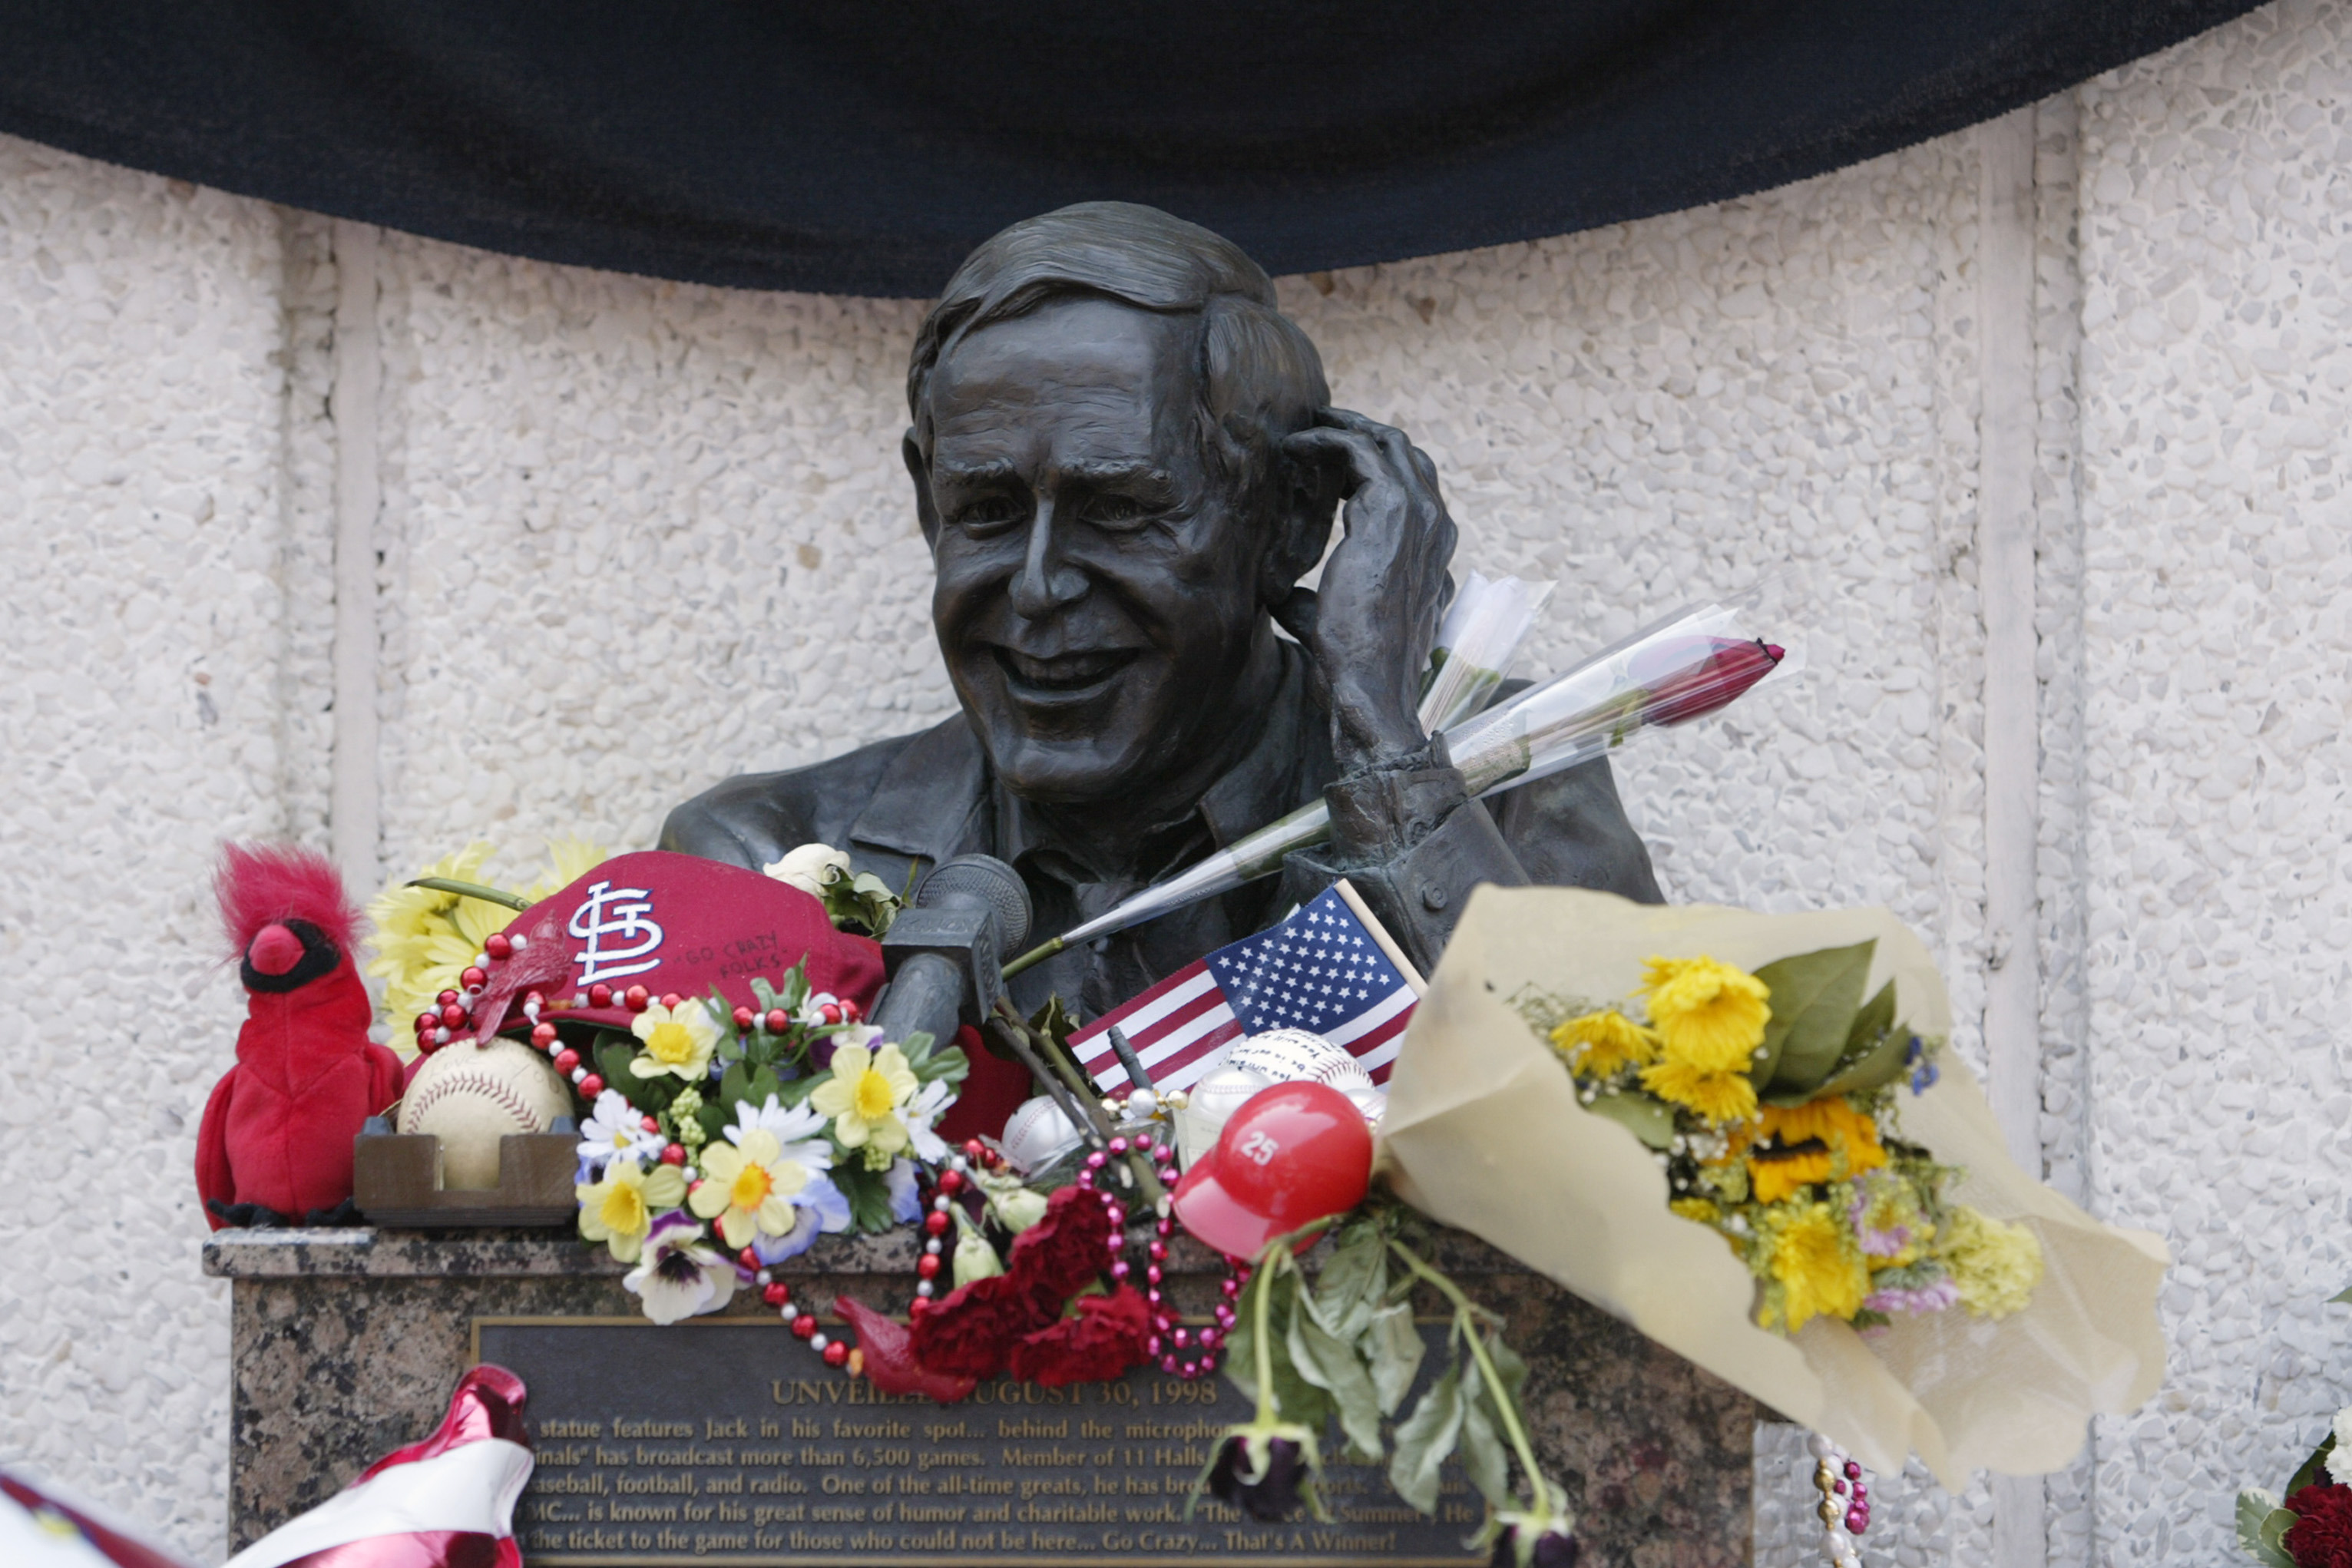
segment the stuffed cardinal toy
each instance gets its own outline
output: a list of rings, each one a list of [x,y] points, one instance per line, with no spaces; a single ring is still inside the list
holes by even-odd
[[[211,1226],[352,1222],[353,1142],[367,1116],[382,1113],[400,1097],[404,1072],[395,1053],[367,1038],[373,1010],[352,952],[359,918],[331,862],[316,853],[290,847],[230,847],[224,849],[215,888],[249,999],[234,1065],[215,1087],[204,1113],[196,1148],[196,1181]]]

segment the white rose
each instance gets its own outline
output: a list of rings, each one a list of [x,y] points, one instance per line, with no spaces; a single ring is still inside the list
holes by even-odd
[[[765,875],[822,899],[827,884],[838,878],[848,878],[853,872],[848,854],[821,843],[810,843],[793,849],[778,861],[763,866]]]

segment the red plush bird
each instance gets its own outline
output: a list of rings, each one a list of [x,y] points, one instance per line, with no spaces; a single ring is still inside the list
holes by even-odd
[[[225,847],[215,883],[225,926],[238,957],[248,1005],[233,1066],[209,1097],[195,1149],[197,1184],[211,1226],[351,1222],[354,1141],[367,1117],[384,1111],[400,1096],[403,1072],[396,1054],[367,1038],[373,1010],[352,953],[359,917],[331,861],[313,852],[291,847]]]

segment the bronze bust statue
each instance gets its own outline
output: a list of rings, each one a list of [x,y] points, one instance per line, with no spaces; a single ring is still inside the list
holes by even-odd
[[[1445,598],[1455,536],[1431,460],[1396,430],[1332,406],[1316,348],[1277,308],[1270,279],[1237,247],[1207,230],[1144,206],[1093,202],[1009,226],[968,257],[921,327],[911,357],[904,458],[936,570],[933,622],[963,712],[924,733],[877,742],[826,763],[728,780],[670,814],[662,846],[756,868],[803,842],[825,841],[898,887],[914,868],[979,850],[1011,862],[1031,890],[1038,938],[1060,932],[1321,793],[1333,808],[1330,843],[1290,857],[1283,873],[1056,956],[1016,978],[1015,997],[1032,1006],[1054,991],[1092,1016],[1220,945],[1260,930],[1344,874],[1425,970],[1477,882],[1577,884],[1660,901],[1646,850],[1625,819],[1604,759],[1478,803],[1414,715],[1419,687]],[[1315,593],[1296,585],[1324,554],[1337,509],[1345,527]]]

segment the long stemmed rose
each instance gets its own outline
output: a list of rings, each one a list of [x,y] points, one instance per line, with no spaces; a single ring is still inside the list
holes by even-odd
[[[1485,796],[1535,781],[1615,751],[1647,730],[1685,723],[1721,710],[1770,676],[1798,668],[1785,648],[1740,633],[1746,605],[1713,602],[1682,610],[1500,705],[1443,731],[1447,752],[1475,795]],[[1325,842],[1330,828],[1328,805],[1318,799],[1243,837],[1187,870],[1022,955],[1004,967],[1008,977],[1070,946],[1107,935],[1275,873],[1291,852]]]

